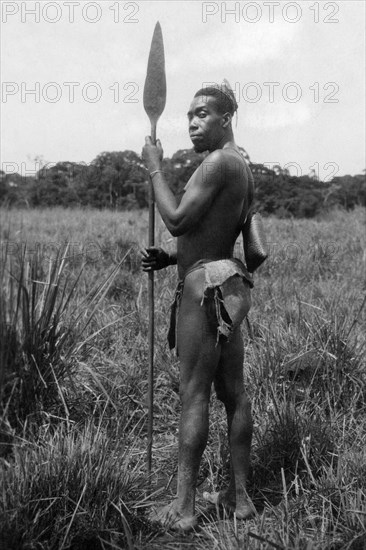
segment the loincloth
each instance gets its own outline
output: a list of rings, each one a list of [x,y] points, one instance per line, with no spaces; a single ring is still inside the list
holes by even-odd
[[[245,266],[239,259],[233,258],[213,261],[209,260],[199,260],[186,272],[185,277],[197,269],[204,268],[205,276],[201,306],[208,302],[214,312],[214,320],[217,330],[217,342],[221,341],[228,342],[233,332],[245,317],[248,309],[247,301],[248,295],[247,285],[253,289],[253,280],[251,275],[247,270]],[[171,307],[170,322],[168,334],[168,341],[170,349],[176,348],[177,332],[177,326],[180,304],[182,299],[185,279],[179,281],[175,293],[174,300]]]

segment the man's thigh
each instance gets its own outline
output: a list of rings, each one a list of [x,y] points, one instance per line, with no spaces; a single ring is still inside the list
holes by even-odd
[[[243,382],[244,346],[241,329],[241,324],[243,320],[247,315],[251,307],[251,291],[249,285],[243,281],[237,281],[239,291],[230,295],[224,296],[224,301],[225,307],[233,323],[233,331],[228,342],[223,343],[221,347],[221,354],[215,380],[215,389],[222,387],[228,393],[232,395],[238,392],[242,394],[244,386]]]
[[[215,383],[215,388],[218,398],[221,399],[221,397],[226,398],[233,398],[235,395],[243,393],[244,389],[244,376],[243,372],[244,358],[244,345],[240,325],[234,331],[230,341],[222,344],[220,358],[214,381]]]
[[[198,392],[209,392],[220,357],[221,349],[221,344],[217,342],[217,327],[210,312],[211,304],[203,300],[205,277],[204,269],[197,269],[188,275],[185,280],[184,289],[179,311],[177,330],[177,341],[179,357],[181,365],[181,383],[183,388]]]

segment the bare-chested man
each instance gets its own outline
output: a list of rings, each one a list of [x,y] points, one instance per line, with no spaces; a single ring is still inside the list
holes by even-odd
[[[232,90],[227,86],[200,89],[195,95],[188,112],[189,133],[196,152],[209,151],[208,155],[188,181],[179,205],[161,169],[163,154],[160,140],[155,147],[148,136],[142,154],[144,162],[151,175],[157,207],[167,228],[177,240],[177,254],[170,255],[158,247],[144,250],[142,263],[144,271],[161,269],[177,263],[180,283],[176,293],[169,338],[176,346],[180,362],[180,394],[182,409],[180,418],[177,499],[157,512],[157,517],[165,526],[186,530],[195,527],[195,491],[200,461],[207,442],[209,422],[208,410],[211,387],[213,382],[218,397],[226,408],[231,459],[231,480],[227,489],[218,493],[204,493],[205,500],[221,504],[235,513],[238,519],[244,519],[252,515],[254,510],[246,491],[252,433],[252,422],[250,406],[244,390],[243,375],[243,343],[239,325],[250,309],[251,276],[240,261],[233,259],[234,244],[241,230],[252,199],[253,185],[251,174],[234,140],[231,122],[237,106]]]

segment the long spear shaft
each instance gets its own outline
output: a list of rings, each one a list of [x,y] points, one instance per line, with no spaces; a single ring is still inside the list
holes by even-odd
[[[152,453],[153,431],[153,401],[154,379],[154,294],[154,272],[150,271],[148,274],[148,288],[149,310],[149,325],[148,334],[149,356],[148,385],[148,403],[147,458],[147,470],[150,481],[152,466]],[[154,246],[155,242],[155,212],[154,195],[152,181],[149,182],[149,223],[148,242],[149,246]],[[156,143],[156,124],[151,124],[151,137],[154,144]]]
[[[160,24],[158,21],[155,27],[150,50],[143,97],[144,107],[151,124],[151,138],[153,143],[156,144],[156,130],[157,122],[164,109],[166,100],[166,86],[164,49],[162,33]],[[149,480],[151,479],[152,453],[153,425],[153,397],[154,375],[154,274],[151,270],[149,274],[148,292],[149,298],[149,330],[148,334],[149,346],[148,398],[148,426],[147,459],[147,469]],[[149,246],[154,246],[155,242],[155,213],[154,198],[152,182],[150,180],[149,191]]]

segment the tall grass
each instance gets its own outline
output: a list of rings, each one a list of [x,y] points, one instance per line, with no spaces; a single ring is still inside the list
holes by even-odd
[[[14,428],[19,427],[33,416],[43,411],[50,412],[56,403],[62,404],[62,414],[68,419],[69,411],[64,397],[63,382],[67,377],[72,386],[72,375],[75,364],[75,356],[85,345],[88,339],[82,341],[82,337],[91,321],[96,307],[105,296],[120,264],[110,272],[104,281],[100,282],[78,303],[75,293],[83,269],[73,279],[67,268],[69,245],[58,251],[53,259],[46,260],[37,253],[29,259],[26,245],[15,255],[10,255],[8,246],[4,246],[0,275],[1,282],[0,301],[1,312],[0,319],[1,346],[0,353],[2,367],[1,374],[1,398],[3,418],[8,418]]]
[[[133,448],[126,449],[123,441],[109,437],[105,430],[89,421],[80,429],[74,426],[69,430],[65,424],[58,426],[56,430],[42,433],[41,444],[30,442],[14,448],[11,464],[3,470],[2,479],[4,490],[2,502],[3,512],[2,533],[4,548],[17,550],[21,548],[70,548],[93,548],[132,547],[132,535],[145,527],[143,521],[138,521],[133,514],[137,502],[142,507],[145,495],[139,465],[132,464]]]
[[[2,357],[8,368],[2,370],[2,423],[7,433],[1,465],[2,485],[2,528],[5,548],[169,548],[258,549],[271,548],[331,550],[363,550],[366,544],[366,398],[365,211],[360,209],[350,213],[339,212],[318,220],[265,220],[273,252],[256,277],[250,321],[254,340],[242,328],[245,342],[245,377],[252,404],[255,427],[249,490],[259,514],[248,522],[237,522],[206,507],[199,495],[205,490],[218,489],[228,480],[229,460],[224,413],[221,404],[212,396],[210,435],[199,476],[198,507],[201,514],[200,533],[181,538],[164,534],[148,521],[150,506],[168,501],[174,495],[177,451],[176,437],[179,413],[179,364],[166,347],[167,318],[176,280],[174,268],[156,274],[156,333],[154,431],[152,497],[146,493],[145,457],[147,408],[147,282],[139,267],[139,248],[144,246],[147,222],[146,214],[50,210],[40,212],[14,211],[0,230],[6,259],[1,272],[3,292],[1,296]],[[159,221],[156,241],[169,248],[174,245]],[[34,389],[30,392],[24,381],[29,377]]]

